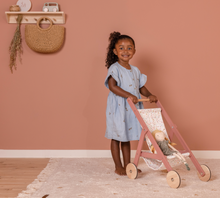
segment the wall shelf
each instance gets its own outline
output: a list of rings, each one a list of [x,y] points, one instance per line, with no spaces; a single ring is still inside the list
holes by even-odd
[[[16,18],[17,20],[18,15],[21,14],[23,15],[23,18],[21,23],[36,23],[38,19],[42,17],[46,17],[50,18],[53,22],[55,24],[65,24],[65,16],[64,12],[5,12],[7,21],[9,23],[17,23]],[[42,21],[41,23],[49,24],[49,21]]]

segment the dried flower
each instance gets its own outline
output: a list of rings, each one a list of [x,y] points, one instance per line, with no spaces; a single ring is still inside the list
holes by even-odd
[[[22,41],[20,29],[20,25],[23,17],[22,15],[18,15],[17,21],[17,25],[18,24],[13,38],[9,47],[10,58],[10,62],[9,66],[12,73],[13,73],[13,66],[16,71],[16,60],[18,54],[20,62],[20,64],[22,60],[21,59],[21,54],[23,53],[22,46]]]

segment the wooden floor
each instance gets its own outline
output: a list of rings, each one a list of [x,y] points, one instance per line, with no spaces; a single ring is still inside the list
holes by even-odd
[[[13,198],[17,197],[19,192],[20,193],[22,190],[26,190],[27,185],[33,182],[37,177],[41,171],[45,168],[49,161],[49,159],[41,158],[42,159],[30,158],[0,158],[0,198]]]

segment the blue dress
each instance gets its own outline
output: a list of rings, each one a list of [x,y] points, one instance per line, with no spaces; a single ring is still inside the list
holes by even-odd
[[[141,132],[141,127],[135,115],[129,105],[126,98],[117,95],[110,91],[107,101],[106,116],[106,132],[105,137],[109,139],[119,140],[117,141],[125,142],[133,140],[139,140]],[[141,74],[138,68],[130,65],[131,69],[127,69],[122,66],[117,62],[109,67],[107,76],[105,80],[105,85],[108,89],[108,79],[111,75],[116,81],[118,86],[124,90],[134,95],[138,98],[141,99],[140,93],[138,89],[144,86],[147,80],[147,75]],[[143,104],[140,102],[135,105],[139,109],[143,109]]]

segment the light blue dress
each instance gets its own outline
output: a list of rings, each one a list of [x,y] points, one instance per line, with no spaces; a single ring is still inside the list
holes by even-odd
[[[133,140],[139,140],[141,132],[141,127],[135,115],[129,105],[126,98],[117,95],[110,91],[107,101],[106,118],[106,127],[107,125],[105,137],[109,139],[119,140],[117,141],[125,142]],[[105,80],[105,85],[108,89],[108,79],[111,75],[116,81],[118,86],[124,90],[134,95],[140,99],[140,95],[139,88],[143,87],[147,80],[147,75],[141,74],[138,68],[131,65],[131,70],[127,69],[122,66],[117,62],[109,67],[107,76]],[[139,102],[135,105],[139,109],[143,109],[143,104]]]

